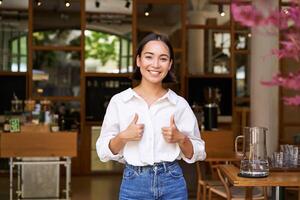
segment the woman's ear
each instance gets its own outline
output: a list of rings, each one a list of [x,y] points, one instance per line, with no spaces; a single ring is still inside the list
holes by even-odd
[[[137,67],[140,67],[140,61],[141,63],[140,59],[140,56],[138,54],[136,58],[136,63]]]

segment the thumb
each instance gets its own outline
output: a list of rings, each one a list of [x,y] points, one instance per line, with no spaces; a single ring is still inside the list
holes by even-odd
[[[132,123],[132,124],[136,124],[138,120],[138,114],[136,112],[133,120]]]
[[[170,120],[170,127],[176,127],[175,121],[174,118],[174,114],[172,114]]]

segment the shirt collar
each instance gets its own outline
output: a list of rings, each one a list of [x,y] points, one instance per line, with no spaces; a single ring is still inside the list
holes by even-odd
[[[168,89],[168,91],[165,95],[160,98],[160,100],[163,99],[167,98],[172,104],[176,105],[177,101],[178,101],[178,97],[176,93],[170,89]],[[129,101],[133,96],[137,96],[135,97],[140,98],[133,90],[132,88],[127,88],[129,89],[125,90],[122,96],[122,100],[125,102]]]
[[[129,89],[125,90],[122,96],[122,100],[125,102],[129,101],[135,94],[135,93],[131,88],[127,88]]]

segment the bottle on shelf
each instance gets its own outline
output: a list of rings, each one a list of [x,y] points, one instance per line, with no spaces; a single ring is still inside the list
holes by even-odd
[[[9,115],[5,115],[5,119],[3,125],[3,132],[10,132],[10,120],[9,122],[10,116]]]
[[[59,127],[58,120],[59,122],[59,116],[58,114],[54,114],[51,116],[50,131],[53,132],[58,132],[60,130]]]

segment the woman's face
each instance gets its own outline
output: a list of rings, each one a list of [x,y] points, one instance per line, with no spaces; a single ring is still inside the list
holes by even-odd
[[[136,62],[138,67],[140,67],[140,71],[142,76],[142,80],[152,83],[161,83],[162,81],[166,76],[169,70],[171,69],[172,61],[170,58],[170,55],[168,47],[164,42],[160,41],[149,41],[144,47],[141,53],[141,55],[136,58]]]

